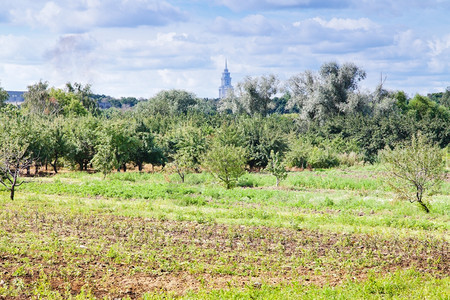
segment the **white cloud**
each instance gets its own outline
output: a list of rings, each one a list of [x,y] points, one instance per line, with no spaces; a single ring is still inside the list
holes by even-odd
[[[377,28],[377,25],[367,18],[353,19],[332,18],[329,22],[319,17],[311,19],[323,27],[340,31],[341,30],[364,30],[366,31]],[[298,27],[298,23],[294,23],[297,25]]]
[[[271,35],[278,31],[278,25],[274,22],[268,19],[262,15],[249,15],[240,20],[234,20],[226,19],[222,17],[217,17],[214,22],[213,29],[217,32],[222,34],[233,35],[248,36],[267,35]]]
[[[19,2],[17,5],[13,4],[9,4],[10,19],[15,24],[23,26],[25,23],[33,28],[42,27],[59,32],[84,32],[96,27],[125,27],[150,26],[159,26],[181,21],[186,21],[186,14],[176,7],[165,1],[151,0],[140,0],[136,1],[122,0],[107,0],[99,1],[93,0],[77,1],[73,0],[59,1],[28,1]]]

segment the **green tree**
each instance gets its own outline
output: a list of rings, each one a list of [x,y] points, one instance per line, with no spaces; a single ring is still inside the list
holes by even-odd
[[[10,199],[14,201],[15,192],[16,188],[24,183],[19,178],[24,170],[29,168],[32,163],[32,158],[29,150],[30,140],[30,123],[27,117],[21,115],[16,111],[8,111],[3,113],[0,117],[0,184],[10,191]]]
[[[66,91],[71,94],[75,95],[79,100],[83,107],[90,112],[96,116],[99,112],[98,104],[96,100],[94,99],[90,84],[85,84],[83,87],[83,84],[75,82],[73,84],[69,82],[67,83],[66,84]],[[75,102],[74,105],[76,105]]]
[[[67,137],[67,146],[68,148],[66,157],[73,166],[78,165],[80,170],[87,170],[88,165],[95,154],[95,147],[98,143],[98,129],[100,121],[97,117],[89,116],[65,118],[65,122]]]
[[[288,149],[287,138],[279,118],[276,115],[265,118],[257,116],[251,118],[246,116],[240,118],[238,124],[241,135],[243,139],[243,145],[237,145],[245,148],[248,156],[248,160],[247,163],[250,168],[265,168],[268,162],[270,151],[283,153]]]
[[[87,115],[88,112],[79,99],[81,98],[72,92],[67,92],[61,89],[51,88],[49,92],[50,101],[54,103],[58,103],[59,107],[61,108],[60,113],[66,116],[71,115]]]
[[[318,74],[308,71],[294,76],[290,78],[287,84],[287,88],[291,96],[288,103],[288,108],[292,108],[296,107],[300,112],[300,119],[307,122],[316,121],[322,123],[327,119],[334,116],[342,114],[352,114],[366,109],[368,98],[363,95],[356,93],[358,87],[358,83],[366,77],[366,73],[361,69],[352,63],[347,63],[340,65],[334,62],[330,62],[322,65]]]
[[[38,83],[28,86],[28,90],[24,94],[24,102],[22,106],[23,109],[30,114],[35,114],[40,116],[45,115],[55,115],[61,112],[61,108],[58,102],[55,98],[50,98],[49,90],[49,86],[48,82],[39,81]]]
[[[429,202],[427,197],[439,189],[444,177],[444,163],[442,150],[438,147],[429,143],[429,141],[419,132],[417,135],[413,136],[410,142],[402,145],[397,145],[394,149],[386,148],[381,154],[382,159],[386,165],[388,171],[387,184],[392,187],[400,199],[409,201],[412,203],[417,202],[424,211],[429,213]]]
[[[141,114],[148,116],[160,114],[166,116],[172,116],[182,114],[186,114],[190,111],[195,110],[195,108],[198,103],[196,96],[192,93],[182,90],[171,89],[173,90],[165,90],[160,92],[156,95],[147,101],[140,102],[137,107],[137,110],[141,112]]]
[[[203,166],[208,170],[219,180],[224,184],[227,189],[230,189],[235,186],[238,180],[245,172],[246,153],[244,148],[231,145],[225,145],[215,142],[210,149],[205,155],[203,162]]]
[[[59,172],[58,171],[59,160],[65,156],[66,156],[69,150],[68,147],[68,139],[66,129],[64,124],[65,120],[60,117],[54,119],[49,125],[48,131],[46,144],[48,145],[48,151],[49,155],[48,156],[51,164],[55,173]]]
[[[268,76],[262,76],[258,78],[246,77],[243,82],[238,83],[235,93],[231,93],[228,97],[221,99],[219,106],[221,111],[231,110],[234,114],[239,114],[244,112],[252,116],[258,114],[264,116],[268,114],[270,110],[275,108],[274,96],[278,92],[279,86],[279,79],[274,75],[270,75]]]
[[[265,170],[272,174],[272,175],[276,177],[276,187],[278,187],[280,182],[280,181],[284,180],[287,176],[286,166],[282,159],[280,152],[276,152],[276,153],[272,150],[271,150],[268,164]]]
[[[157,145],[154,136],[151,132],[149,127],[141,121],[137,124],[135,129],[135,133],[137,140],[137,146],[136,150],[131,155],[131,159],[138,167],[139,171],[143,171],[143,164],[148,163],[152,164],[152,166],[164,164],[165,160],[161,149]]]
[[[121,167],[126,172],[126,164],[131,162],[133,157],[135,157],[140,145],[136,131],[136,123],[130,121],[126,119],[118,119],[116,120],[109,120],[103,124],[104,128],[104,134],[110,137],[111,141],[110,142],[112,148],[119,167],[118,170],[119,171]]]
[[[105,179],[107,175],[111,173],[113,169],[118,168],[119,164],[116,158],[112,145],[112,141],[111,137],[106,135],[102,135],[99,139],[100,143],[95,146],[96,153],[93,157],[91,161],[93,165],[95,170],[102,172],[103,176],[103,179]]]

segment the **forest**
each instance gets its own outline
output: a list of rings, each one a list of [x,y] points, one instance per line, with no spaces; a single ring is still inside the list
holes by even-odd
[[[28,87],[23,105],[19,108],[4,104],[0,115],[2,148],[16,147],[15,151],[21,150],[30,161],[27,168],[29,174],[33,165],[36,175],[42,167],[51,168],[56,174],[61,167],[84,170],[91,168],[108,173],[114,169],[126,171],[127,164],[142,169],[144,165],[163,166],[170,164],[183,172],[198,172],[201,167],[202,157],[213,144],[228,145],[242,149],[247,169],[252,171],[266,168],[272,152],[279,155],[289,168],[323,168],[377,162],[379,150],[407,141],[419,131],[433,143],[445,149],[450,141],[450,91],[428,97],[417,94],[411,100],[401,91],[386,91],[381,84],[373,92],[363,93],[358,88],[358,83],[365,78],[365,72],[352,63],[343,64],[325,63],[317,73],[306,71],[291,78],[283,84],[274,75],[246,78],[224,99],[199,99],[192,93],[181,90],[162,91],[148,100],[141,100],[130,109],[115,109],[99,110],[98,105],[99,98],[94,96],[89,85],[68,83],[65,89],[49,88],[49,83],[41,81]]]

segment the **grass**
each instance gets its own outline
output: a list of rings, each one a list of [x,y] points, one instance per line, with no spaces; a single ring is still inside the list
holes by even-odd
[[[206,173],[188,175],[183,185],[176,175],[138,173],[113,173],[104,181],[100,175],[77,172],[63,173],[52,177],[32,178],[18,190],[16,201],[11,202],[6,191],[0,192],[0,270],[0,298],[35,297],[60,299],[75,298],[130,298],[159,299],[163,298],[210,299],[224,298],[243,299],[377,299],[381,298],[444,299],[450,294],[449,287],[449,182],[445,183],[441,193],[433,196],[431,214],[425,214],[412,204],[393,200],[393,193],[380,182],[381,171],[375,167],[292,173],[280,188],[274,188],[275,178],[265,174],[246,174],[235,189],[227,190],[215,182],[213,177]]]

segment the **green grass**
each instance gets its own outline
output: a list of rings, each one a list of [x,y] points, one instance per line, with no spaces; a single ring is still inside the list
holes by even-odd
[[[0,189],[0,269],[7,271],[0,272],[0,297],[35,297],[59,299],[76,298],[134,298],[155,299],[177,297],[189,299],[340,299],[444,299],[448,296],[450,203],[448,181],[431,200],[431,213],[427,214],[411,203],[394,200],[394,194],[381,182],[382,171],[376,166],[291,173],[280,188],[274,188],[275,178],[267,174],[245,174],[235,189],[225,190],[209,173],[189,174],[182,185],[177,174],[113,173],[104,181],[101,175],[78,172],[63,173],[52,177],[32,178],[18,189],[15,202],[9,200],[7,191]]]

